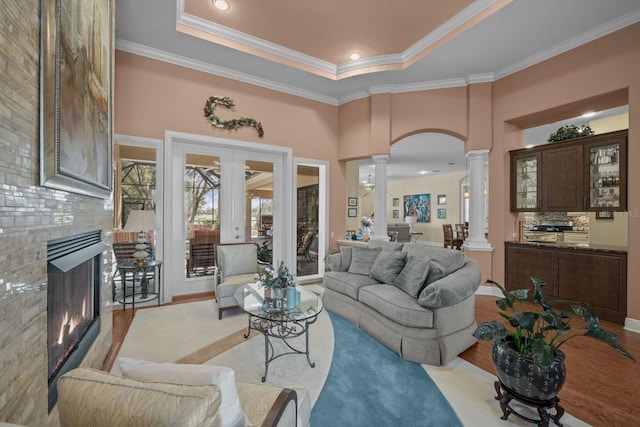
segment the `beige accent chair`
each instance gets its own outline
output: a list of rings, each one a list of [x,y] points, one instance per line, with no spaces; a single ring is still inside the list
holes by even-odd
[[[223,386],[206,382],[196,378],[195,382],[188,382],[195,377],[188,372],[184,373],[184,367],[207,368],[208,365],[184,365],[164,363],[158,365],[173,367],[163,381],[118,376],[92,369],[78,368],[70,371],[61,377],[58,384],[58,410],[61,427],[103,427],[135,425],[146,426],[157,425],[174,426],[237,427],[247,425],[288,427],[309,425],[310,405],[306,390],[302,390],[305,404],[303,414],[299,414],[298,393],[294,390],[268,385],[237,382],[237,395],[240,405],[240,417],[232,420],[223,416],[225,402]],[[179,382],[181,375],[187,379],[186,383]]]
[[[224,311],[239,308],[234,296],[237,289],[242,285],[255,282],[255,276],[258,271],[261,264],[258,260],[257,255],[258,246],[253,243],[240,243],[238,244],[221,244],[217,246],[217,259],[216,274],[214,274],[214,289],[219,311],[219,319],[221,319]]]

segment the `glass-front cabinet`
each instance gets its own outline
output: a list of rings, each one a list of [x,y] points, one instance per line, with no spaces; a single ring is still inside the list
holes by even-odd
[[[556,212],[591,211],[627,211],[627,162],[628,130],[622,130],[597,135],[510,151],[510,175],[511,193],[510,208],[512,212]]]
[[[539,210],[540,206],[539,177],[540,153],[525,153],[512,154],[511,160],[512,180],[511,187],[512,191],[511,204],[511,211],[534,211]]]
[[[613,138],[612,140],[592,143],[587,146],[585,152],[588,157],[588,172],[589,193],[587,197],[587,210],[626,210],[626,138]]]

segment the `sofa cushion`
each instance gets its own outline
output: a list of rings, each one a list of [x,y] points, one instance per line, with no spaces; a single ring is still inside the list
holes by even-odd
[[[405,292],[413,298],[417,298],[424,286],[430,267],[430,260],[426,258],[414,256],[410,256],[401,272],[397,276],[395,281],[393,284]]]
[[[401,251],[403,247],[403,242],[392,242],[387,240],[379,239],[368,240],[367,246],[371,248],[379,248],[383,250],[390,251]]]
[[[449,275],[425,287],[419,295],[418,302],[421,306],[432,309],[454,305],[464,300],[474,294],[479,287],[481,282],[481,271],[478,263],[472,259],[467,259],[462,268],[457,270],[454,274]]]
[[[338,253],[333,253],[326,256],[325,263],[326,269],[329,271],[341,271],[342,255],[341,253],[337,252]]]
[[[352,247],[342,247],[340,248],[341,260],[341,264],[340,271],[348,271],[350,265],[352,260]]]
[[[217,385],[221,392],[221,402],[219,410],[221,425],[225,427],[240,427],[246,425],[247,421],[241,405],[236,385],[234,369],[222,366],[166,363],[159,363],[124,357],[119,357],[118,363],[123,376],[140,380],[154,382],[190,385]]]
[[[371,268],[381,250],[380,248],[371,248],[365,246],[361,247],[356,247],[352,248],[352,255],[351,262],[349,266],[348,272],[353,274],[368,275],[370,274]]]
[[[397,287],[384,284],[378,284],[364,287],[360,289],[359,296],[359,301],[382,315],[391,321],[407,327],[426,328],[433,328],[433,312],[419,305],[416,300]]]
[[[344,295],[348,296],[353,299],[358,300],[359,289],[366,286],[380,283],[376,280],[368,276],[348,273],[349,272],[337,272],[331,271],[325,273],[323,281],[325,288],[330,289]]]
[[[406,253],[401,251],[393,250],[394,251],[382,250],[377,257],[372,267],[371,266],[370,276],[382,283],[393,284],[399,274],[405,265],[406,259]]]
[[[461,268],[467,259],[463,252],[455,250],[414,243],[405,243],[403,247],[403,251],[407,251],[408,256],[416,256],[430,259],[430,267],[426,282],[427,286],[428,285],[452,273]]]
[[[59,395],[57,404],[61,426],[86,426],[105,427],[130,425],[151,426],[206,426],[215,427],[220,426],[219,408],[221,400],[221,393],[217,385],[182,385],[146,382],[121,377],[92,369],[78,368],[65,373],[58,381],[58,389]]]

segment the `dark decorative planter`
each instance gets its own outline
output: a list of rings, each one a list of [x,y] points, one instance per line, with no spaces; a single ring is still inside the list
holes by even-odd
[[[492,356],[498,378],[504,387],[515,396],[520,396],[533,401],[549,401],[554,399],[564,384],[566,373],[564,362],[565,354],[557,349],[553,364],[546,368],[542,368],[534,363],[531,357],[525,356],[514,350],[515,344],[511,341],[494,341]]]

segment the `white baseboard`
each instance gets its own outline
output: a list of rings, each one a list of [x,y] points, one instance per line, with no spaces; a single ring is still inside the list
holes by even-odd
[[[501,297],[503,295],[502,294],[499,289],[495,288],[497,287],[491,286],[481,285],[476,292],[476,295],[485,295]]]
[[[631,332],[640,333],[640,320],[629,318],[625,318],[625,322],[624,329]]]

